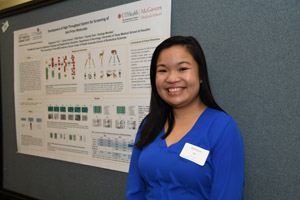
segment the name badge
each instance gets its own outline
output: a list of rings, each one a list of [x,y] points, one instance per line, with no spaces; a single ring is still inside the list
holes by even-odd
[[[209,154],[209,151],[194,145],[187,143],[186,143],[180,154],[180,157],[182,157],[198,164],[203,167]]]

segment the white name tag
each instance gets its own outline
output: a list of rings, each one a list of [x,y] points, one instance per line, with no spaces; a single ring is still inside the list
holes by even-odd
[[[198,164],[201,166],[204,166],[206,160],[209,154],[209,151],[194,145],[187,143],[186,143],[180,154],[180,157],[182,157]]]

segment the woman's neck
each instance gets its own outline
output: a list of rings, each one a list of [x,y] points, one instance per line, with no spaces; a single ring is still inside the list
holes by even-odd
[[[182,108],[173,108],[173,110],[175,121],[180,121],[191,120],[197,117],[198,118],[204,111],[207,107],[207,106],[200,101],[199,104],[194,105]]]

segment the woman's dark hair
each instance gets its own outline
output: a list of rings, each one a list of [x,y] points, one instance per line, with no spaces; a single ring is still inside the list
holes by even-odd
[[[186,47],[187,51],[191,54],[198,65],[199,70],[199,77],[201,81],[202,79],[201,88],[199,93],[201,101],[208,107],[223,111],[214,100],[210,87],[209,82],[207,69],[205,57],[201,47],[197,40],[193,37],[189,36],[188,37],[182,36],[174,36],[165,40],[160,44],[156,48],[152,56],[150,71],[150,78],[152,90],[151,94],[150,107],[149,113],[141,124],[140,129],[140,137],[139,141],[135,144],[139,149],[149,144],[155,140],[164,127],[166,122],[168,122],[168,129],[162,139],[164,139],[169,135],[173,128],[174,122],[174,118],[173,111],[172,107],[165,102],[158,94],[155,82],[156,77],[156,73],[157,61],[160,54],[162,50],[169,48],[175,45],[178,45]]]

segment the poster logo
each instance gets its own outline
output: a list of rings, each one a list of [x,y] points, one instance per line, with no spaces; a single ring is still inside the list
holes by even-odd
[[[37,27],[35,32],[34,30],[31,34],[32,40],[38,40],[42,39],[42,31],[38,28],[40,27]]]
[[[137,10],[133,10],[131,11],[127,11],[123,13],[119,13],[118,16],[119,19],[122,19],[122,23],[124,23],[136,21],[139,19],[139,11]]]
[[[156,7],[152,7],[142,8],[141,11],[141,19],[147,19],[155,17],[161,16],[162,14],[163,7],[162,6],[158,6]]]
[[[40,40],[38,41],[39,43],[42,39],[42,32],[40,28],[38,27],[29,32],[20,34],[18,37],[19,43],[30,42],[37,40]]]
[[[30,41],[30,35],[27,33],[22,33],[24,34],[20,34],[19,37],[19,43],[27,42]]]
[[[147,19],[155,17],[157,17],[161,16],[163,11],[163,7],[162,6],[158,6],[156,7],[148,7],[142,8],[139,10],[133,10],[121,13],[120,13],[117,15],[118,19],[122,19],[122,23],[125,23],[139,20],[140,19]]]

